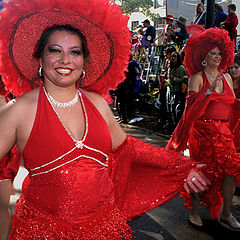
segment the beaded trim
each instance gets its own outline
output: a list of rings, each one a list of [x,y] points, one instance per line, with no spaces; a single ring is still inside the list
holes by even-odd
[[[69,108],[73,106],[78,102],[79,98],[78,96],[78,92],[77,92],[74,98],[71,100],[67,102],[60,102],[56,101],[48,92],[47,94],[52,105],[53,105],[59,108]]]
[[[75,143],[75,147],[73,148],[69,151],[52,161],[35,168],[29,170],[29,172],[32,172],[38,170],[54,163],[62,159],[71,153],[76,149],[83,149],[84,147],[89,150],[100,154],[106,158],[106,162],[108,159],[108,155],[99,150],[86,145],[84,142],[86,138],[88,131],[88,119],[86,110],[82,96],[80,92],[78,90],[78,94],[80,98],[82,107],[83,109],[85,120],[85,133],[82,139],[82,140],[79,141],[75,139],[64,125],[60,117],[49,100],[48,95],[45,88],[43,86],[44,91],[49,102],[57,116],[64,128]],[[47,173],[57,169],[80,158],[87,158],[97,162],[105,167],[108,167],[108,165],[93,157],[85,155],[80,155],[75,158],[61,164],[48,170],[37,173],[30,173],[32,177],[33,176],[34,176]]]
[[[82,145],[86,138],[88,131],[88,119],[84,102],[83,101],[81,92],[79,90],[77,93],[80,99],[83,110],[85,121],[85,133],[82,139],[83,140],[77,140],[73,137],[71,133],[64,124],[60,117],[58,113],[55,109],[50,99],[49,100],[49,96],[44,86],[43,85],[43,89],[48,100],[53,110],[56,114],[59,120],[64,128],[68,134],[72,139],[74,141],[77,148],[82,148]]]

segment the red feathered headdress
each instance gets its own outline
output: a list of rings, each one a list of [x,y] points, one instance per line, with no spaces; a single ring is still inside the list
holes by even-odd
[[[89,56],[85,61],[84,69],[86,73],[84,80],[80,83],[82,88],[105,95],[109,89],[114,89],[124,78],[124,72],[128,63],[130,46],[130,33],[127,27],[128,17],[123,15],[119,6],[111,3],[107,0],[27,0],[12,0],[4,4],[6,11],[0,14],[0,72],[2,75],[6,86],[16,97],[29,90],[35,85],[34,81],[39,82],[39,78],[38,74],[39,64],[38,60],[33,57],[33,55],[37,41],[46,29],[55,25],[70,25],[78,29],[86,38],[89,52]]]
[[[222,55],[222,60],[219,66],[219,70],[224,70],[228,67],[232,65],[234,60],[234,42],[232,42],[229,36],[227,31],[217,28],[210,28],[206,30],[200,29],[197,31],[193,31],[193,35],[189,38],[184,49],[185,53],[184,64],[186,68],[188,73],[190,76],[202,70],[202,62],[205,58],[208,52],[214,48],[218,47]]]
[[[6,96],[10,93],[6,90],[4,83],[3,83],[1,75],[0,76],[0,95],[5,96]]]

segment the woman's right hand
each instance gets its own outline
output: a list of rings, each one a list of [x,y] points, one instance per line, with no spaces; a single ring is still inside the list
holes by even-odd
[[[223,77],[222,73],[219,73],[215,79],[209,87],[208,89],[212,92],[221,84]]]

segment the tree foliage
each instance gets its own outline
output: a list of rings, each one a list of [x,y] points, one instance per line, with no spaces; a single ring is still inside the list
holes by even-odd
[[[144,14],[145,13],[149,10],[149,8],[153,6],[153,0],[119,0],[118,2],[122,3],[121,4],[121,8],[123,12],[129,14],[129,15],[134,12],[139,11],[139,8],[141,8],[141,10]]]

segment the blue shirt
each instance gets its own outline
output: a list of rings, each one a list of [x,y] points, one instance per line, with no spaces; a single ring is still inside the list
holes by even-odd
[[[227,19],[228,15],[222,11],[220,11],[216,14],[214,24],[214,27],[218,27],[219,28],[220,27],[220,23],[225,21]]]

